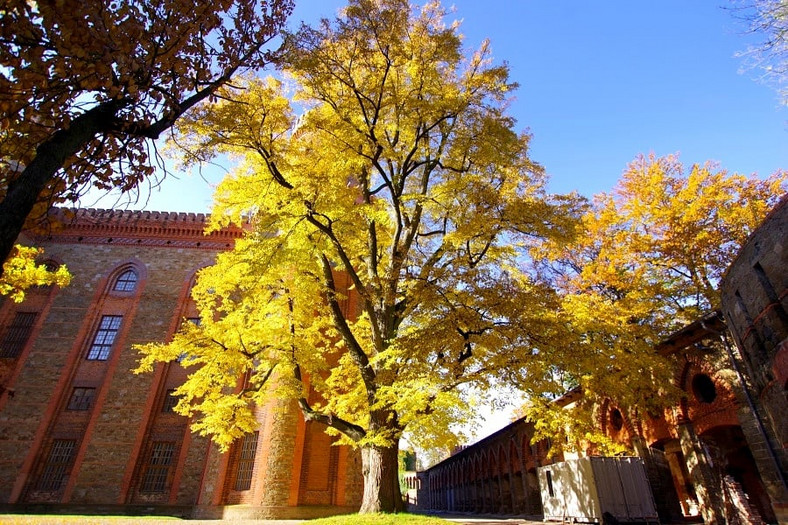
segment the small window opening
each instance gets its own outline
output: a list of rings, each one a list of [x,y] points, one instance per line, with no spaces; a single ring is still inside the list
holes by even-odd
[[[95,335],[92,343],[89,349],[87,357],[88,360],[107,360],[121,324],[122,316],[114,315],[103,315],[99,327]]]
[[[554,497],[555,496],[552,479],[552,475],[550,470],[546,470],[548,471],[545,471],[547,484],[548,492],[550,497]]]
[[[81,411],[86,411],[91,408],[95,395],[95,388],[75,387],[72,392],[67,408],[68,410]]]
[[[34,312],[16,312],[15,316],[10,325],[7,329],[0,344],[0,357],[11,358],[15,358],[20,355],[28,340],[32,332],[33,325],[38,314]]]
[[[39,481],[38,486],[39,490],[48,491],[58,491],[64,484],[67,478],[72,459],[74,454],[76,442],[75,440],[55,440],[52,445]]]
[[[153,442],[147,468],[143,477],[140,492],[145,493],[158,493],[165,492],[167,488],[170,468],[172,464],[175,450],[175,442]]]
[[[249,490],[251,486],[259,432],[254,432],[249,434],[244,435],[241,445],[240,456],[238,462],[237,472],[236,477],[235,490],[240,491]]]
[[[175,389],[168,389],[166,392],[162,410],[163,413],[174,413],[174,408],[177,404],[179,402],[179,398],[175,394]]]
[[[113,289],[115,291],[129,292],[135,290],[138,278],[136,272],[130,269],[120,275],[115,282]]]
[[[697,400],[703,403],[712,403],[717,397],[716,387],[712,379],[707,374],[696,374],[692,380],[692,390],[694,395]]]
[[[623,417],[619,409],[612,409],[610,417],[610,421],[612,428],[616,431],[620,431],[623,427]]]

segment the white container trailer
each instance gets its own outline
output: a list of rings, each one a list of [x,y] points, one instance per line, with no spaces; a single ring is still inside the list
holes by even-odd
[[[634,457],[585,457],[538,468],[538,474],[545,521],[608,523],[626,522],[659,523],[654,500],[641,458]]]

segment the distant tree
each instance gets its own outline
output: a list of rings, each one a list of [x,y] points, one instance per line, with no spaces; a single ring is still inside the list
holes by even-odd
[[[402,471],[416,471],[416,466],[417,460],[416,453],[411,450],[400,450],[399,455],[399,469]]]
[[[434,2],[417,11],[405,0],[352,0],[339,19],[295,33],[285,70],[289,82],[250,80],[241,92],[229,87],[220,92],[219,103],[204,106],[181,122],[179,141],[199,157],[223,152],[243,156],[244,164],[218,187],[211,227],[247,222],[248,234],[200,274],[193,294],[201,313],[201,326],[189,326],[168,345],[144,345],[141,371],[185,353],[184,364],[196,370],[179,390],[179,412],[194,415],[194,429],[210,434],[222,447],[256,426],[251,404],[263,405],[272,395],[296,399],[305,419],[325,424],[341,441],[361,448],[365,486],[361,512],[397,511],[403,507],[397,475],[398,440],[407,429],[414,446],[453,440],[449,426],[473,412],[464,396],[469,385],[484,389],[496,380],[516,382],[527,366],[543,366],[537,347],[563,343],[554,319],[555,294],[522,271],[523,251],[538,237],[562,238],[573,222],[572,200],[553,202],[545,192],[543,170],[528,157],[529,135],[514,133],[514,120],[506,114],[507,101],[515,86],[508,78],[508,67],[492,64],[488,43],[466,58],[457,26],[445,27],[443,10]],[[340,305],[351,295],[359,299],[360,311],[352,315]],[[285,95],[290,87],[303,115],[296,119]],[[238,374],[249,374],[249,389],[235,389]],[[349,291],[337,284],[349,279]]]
[[[9,258],[19,232],[56,202],[73,201],[89,187],[130,191],[154,173],[154,140],[189,109],[212,95],[235,74],[246,69],[259,69],[274,58],[265,47],[279,32],[292,8],[292,0],[219,0],[188,2],[181,0],[86,0],[65,3],[53,0],[2,0],[0,32],[0,262]]]
[[[573,244],[543,244],[549,265],[543,269],[562,292],[562,309],[568,321],[567,340],[571,342],[565,352],[552,355],[552,368],[545,375],[532,377],[526,384],[532,384],[535,392],[563,392],[568,387],[579,386],[589,404],[607,398],[633,409],[652,410],[670,402],[671,367],[654,352],[654,347],[671,333],[720,306],[718,286],[722,275],[736,256],[742,244],[786,191],[786,172],[779,172],[763,180],[727,172],[709,163],[685,169],[675,156],[657,158],[653,156],[637,158],[628,168],[612,193],[598,195],[583,219],[583,228]],[[524,408],[526,414],[539,414],[539,425],[546,435],[563,432],[567,428],[576,427],[576,435],[591,432],[589,422],[533,394],[529,405]],[[555,412],[554,417],[545,417],[544,411]],[[605,441],[597,434],[592,440]]]
[[[746,68],[759,71],[761,80],[768,84],[774,85],[778,92],[784,105],[788,105],[788,2],[784,0],[740,0],[732,9],[736,16],[745,21],[748,25],[749,32],[756,36],[758,43],[752,46],[745,52],[740,54],[745,58]]]

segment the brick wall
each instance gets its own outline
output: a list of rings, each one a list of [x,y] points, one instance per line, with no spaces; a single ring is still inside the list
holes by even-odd
[[[775,512],[780,522],[788,522],[788,493],[785,476],[788,469],[788,355],[788,195],[786,195],[756,231],[752,234],[721,282],[722,309],[738,350],[737,357],[746,376],[750,404],[743,413],[749,418],[744,427],[752,446],[753,453],[763,480],[772,499]]]
[[[329,446],[330,439],[310,431],[307,440],[303,420],[293,405],[259,407],[260,433],[253,482],[250,490],[234,490],[237,461],[232,455],[222,454],[204,438],[190,433],[186,418],[163,410],[167,392],[182,382],[188,373],[176,363],[158,366],[153,374],[133,375],[139,357],[131,345],[169,339],[184,318],[196,313],[188,294],[196,270],[211,263],[218,251],[230,248],[242,231],[229,229],[204,237],[205,216],[198,214],[77,210],[69,216],[60,212],[67,225],[45,238],[33,238],[51,260],[66,264],[74,277],[70,286],[60,289],[53,287],[34,290],[21,306],[6,301],[0,305],[0,338],[19,311],[39,312],[31,336],[18,356],[0,358],[0,504],[23,505],[37,504],[127,508],[131,511],[143,504],[179,510],[196,506],[204,515],[227,515],[229,505],[240,503],[257,508],[260,515],[292,515],[297,504],[321,505],[301,514],[332,514],[360,504],[359,473],[349,473],[348,450]],[[85,359],[104,315],[123,316],[107,359]],[[50,452],[57,441],[73,440],[77,443],[60,485],[43,487],[41,481],[51,469]],[[150,473],[154,447],[163,442],[171,455],[161,491]],[[117,277],[130,268],[139,277],[133,291],[113,291]],[[73,388],[94,389],[89,408],[73,410]],[[307,496],[318,479],[330,478],[331,491],[317,498]]]

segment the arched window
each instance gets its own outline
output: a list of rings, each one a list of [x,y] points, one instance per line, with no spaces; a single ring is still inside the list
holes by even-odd
[[[115,291],[129,292],[135,290],[138,278],[137,274],[134,270],[130,269],[124,272],[119,276],[115,282],[113,289]]]
[[[619,431],[623,428],[624,422],[623,416],[619,409],[616,408],[611,411],[610,416],[610,423],[614,431]]]
[[[711,403],[717,398],[717,393],[715,385],[712,379],[706,374],[701,373],[694,376],[691,383],[693,394],[698,401],[704,403]]]

